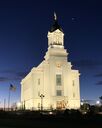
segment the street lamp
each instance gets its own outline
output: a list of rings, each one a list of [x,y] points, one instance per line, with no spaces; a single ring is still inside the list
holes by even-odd
[[[18,102],[17,105],[19,107],[21,107],[21,102]]]
[[[43,98],[46,97],[42,94],[40,94],[41,100],[41,112],[43,109]]]
[[[100,101],[96,101],[96,104],[99,105],[100,105]]]

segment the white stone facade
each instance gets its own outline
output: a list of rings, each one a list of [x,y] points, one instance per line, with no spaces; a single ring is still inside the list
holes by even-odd
[[[47,51],[43,62],[36,67],[33,68],[30,72],[21,82],[21,101],[22,105],[24,105],[26,109],[41,109],[42,106],[44,110],[45,109],[67,109],[65,108],[72,109],[79,109],[80,107],[80,92],[79,79],[79,75],[80,75],[78,70],[75,70],[71,69],[72,66],[70,62],[68,62],[68,54],[66,50],[65,48],[64,50],[64,33],[60,29],[56,27],[55,30],[51,31],[48,32],[48,51]],[[42,99],[41,97],[41,93],[44,97]]]

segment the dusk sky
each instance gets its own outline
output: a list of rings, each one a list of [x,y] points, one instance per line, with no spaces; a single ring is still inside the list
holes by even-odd
[[[10,84],[14,84],[17,88],[15,92],[11,92],[11,104],[20,101],[20,85],[21,79],[25,77],[28,72],[34,67],[40,64],[43,59],[48,47],[47,36],[48,31],[53,23],[53,15],[54,11],[57,13],[58,21],[64,32],[65,36],[65,40],[64,44],[69,54],[68,59],[72,64],[74,69],[78,69],[80,72],[80,83],[81,99],[94,100],[98,100],[100,95],[102,97],[102,5],[101,0],[36,0],[1,0],[0,3],[0,106],[3,106],[4,99],[6,99],[6,104],[7,106],[9,88]]]

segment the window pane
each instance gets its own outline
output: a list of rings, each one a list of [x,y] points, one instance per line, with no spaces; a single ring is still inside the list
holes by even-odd
[[[75,93],[73,93],[73,98],[75,98]]]
[[[73,87],[75,84],[74,79],[72,82]]]
[[[38,91],[38,96],[40,96],[40,91]]]
[[[56,85],[61,85],[61,76],[62,75],[58,74],[56,76]]]
[[[61,90],[57,90],[56,92],[57,94],[56,95],[58,96],[62,96],[62,91]]]
[[[40,79],[38,79],[38,85],[40,85]]]

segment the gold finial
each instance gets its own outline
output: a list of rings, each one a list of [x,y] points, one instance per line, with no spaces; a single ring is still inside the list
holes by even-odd
[[[54,13],[54,20],[57,20],[57,16],[55,12]]]

